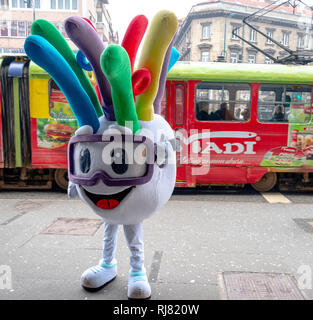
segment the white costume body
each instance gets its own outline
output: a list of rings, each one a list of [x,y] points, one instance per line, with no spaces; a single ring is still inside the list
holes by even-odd
[[[158,159],[154,165],[154,170],[151,180],[144,184],[138,185],[130,191],[128,195],[124,198],[118,206],[112,209],[102,209],[96,206],[87,195],[84,191],[100,195],[108,195],[118,193],[130,187],[121,186],[115,187],[106,186],[100,179],[95,186],[84,186],[76,185],[76,191],[81,199],[97,214],[102,218],[105,224],[104,229],[103,262],[107,265],[114,264],[118,229],[119,224],[123,225],[125,237],[130,251],[130,260],[131,272],[139,272],[144,271],[144,250],[142,224],[143,220],[149,217],[163,206],[169,199],[174,189],[176,178],[176,154],[170,141],[174,141],[174,136],[173,131],[167,122],[159,115],[155,114],[153,121],[139,121],[141,128],[139,134],[147,136],[156,144],[166,145],[167,151],[167,158],[164,166],[158,166]],[[103,116],[100,120],[100,127],[96,134],[106,134],[113,130],[119,130],[127,134],[129,129],[120,126],[115,122],[109,122]],[[76,130],[76,135],[89,134],[91,129],[88,125]]]

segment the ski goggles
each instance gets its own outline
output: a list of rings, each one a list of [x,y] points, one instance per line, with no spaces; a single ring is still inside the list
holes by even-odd
[[[153,174],[155,153],[153,142],[148,137],[139,135],[119,134],[110,134],[106,135],[80,135],[74,136],[70,139],[68,149],[68,178],[72,183],[87,186],[93,186],[100,180],[108,186],[132,186],[147,183],[151,178]]]

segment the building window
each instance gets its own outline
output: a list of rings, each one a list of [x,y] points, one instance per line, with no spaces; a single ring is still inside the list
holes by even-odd
[[[256,30],[252,29],[250,29],[250,41],[252,42],[256,42],[257,34]]]
[[[11,21],[10,36],[13,37],[17,37],[17,21]]]
[[[0,8],[3,9],[7,8],[8,7],[7,0],[1,0],[0,3]]]
[[[254,54],[249,54],[248,57],[248,63],[252,63],[250,64],[255,63],[256,63],[256,55]]]
[[[66,10],[77,10],[77,0],[50,0],[50,7],[51,9]]]
[[[102,22],[102,12],[101,11],[97,11],[97,22]]]
[[[230,62],[233,63],[238,63],[239,54],[236,52],[231,52],[230,55]]]
[[[210,57],[209,52],[210,51],[202,51],[201,54],[201,61],[204,62],[209,62]]]
[[[8,36],[8,22],[6,21],[2,21],[1,24],[1,36],[6,37]]]
[[[265,57],[265,62],[264,60],[265,64],[272,64],[273,62],[273,60],[268,57]]]
[[[269,44],[273,44],[273,42],[269,39],[270,38],[273,38],[273,32],[272,31],[268,31],[267,34],[267,35],[269,38],[268,38],[267,37],[266,43]]]
[[[17,36],[20,37],[26,37],[26,23],[23,21],[19,21],[18,23],[18,27]]]
[[[24,38],[27,36],[31,34],[31,26],[32,22],[22,21],[0,21],[1,29],[1,36],[4,37],[20,37]]]
[[[26,1],[22,0],[19,0],[19,8],[32,8],[32,0],[24,0]]]
[[[35,8],[40,9],[40,0],[12,0],[12,8],[17,8],[21,9],[28,8],[33,8],[33,2],[35,6]]]
[[[186,42],[187,47],[190,45],[191,41],[191,29],[190,27],[186,33],[185,44]]]
[[[289,33],[285,32],[283,32],[282,43],[284,46],[289,46]]]
[[[31,35],[31,28],[32,22],[26,22],[27,26],[27,36]]]
[[[202,39],[209,39],[210,37],[210,25],[206,25],[202,26]]]
[[[232,29],[232,34],[231,39],[233,40],[237,40],[239,39],[237,35],[239,34],[239,27],[237,26],[233,26]]]
[[[300,49],[303,49],[304,48],[304,44],[305,40],[304,42],[305,38],[304,35],[299,35],[298,38],[298,43],[297,47]]]

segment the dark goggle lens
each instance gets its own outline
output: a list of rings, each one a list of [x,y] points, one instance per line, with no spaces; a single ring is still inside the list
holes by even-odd
[[[88,173],[90,169],[91,165],[91,161],[90,152],[88,148],[85,148],[80,151],[80,169],[82,173]]]
[[[111,155],[113,161],[111,165],[113,171],[117,174],[123,174],[128,170],[127,157],[124,149],[119,149],[121,148],[112,150]]]

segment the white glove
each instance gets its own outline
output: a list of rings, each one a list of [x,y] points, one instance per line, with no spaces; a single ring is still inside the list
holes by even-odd
[[[76,187],[77,186],[73,183],[69,181],[67,193],[69,198],[72,199],[74,199],[78,197],[78,193]]]

